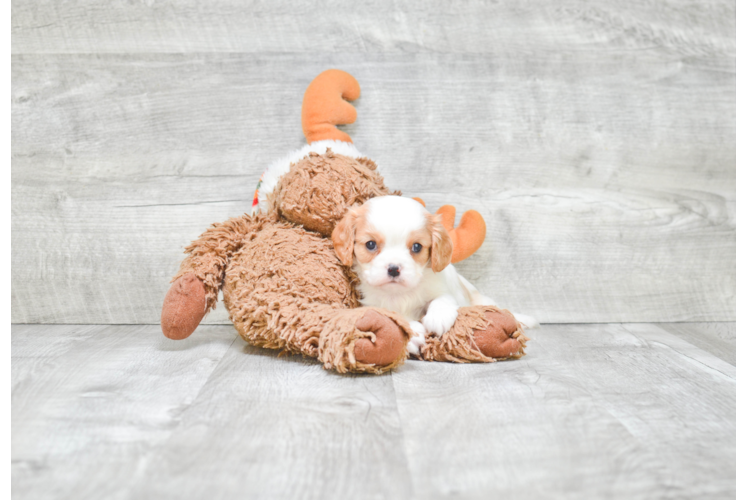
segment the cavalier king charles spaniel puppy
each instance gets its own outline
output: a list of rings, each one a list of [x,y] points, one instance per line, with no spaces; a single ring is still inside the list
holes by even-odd
[[[452,243],[447,231],[441,223],[441,216],[431,214],[419,203],[411,198],[396,196],[383,196],[370,199],[363,205],[351,208],[337,225],[332,235],[335,252],[344,265],[351,266],[360,279],[361,305],[383,308],[400,314],[408,320],[416,336],[410,339],[407,350],[414,355],[418,355],[427,335],[432,334],[440,337],[452,327],[458,315],[458,307],[474,305],[497,305],[493,300],[483,295],[455,270],[451,263]],[[515,318],[526,328],[538,327],[537,321],[529,316],[514,314]]]

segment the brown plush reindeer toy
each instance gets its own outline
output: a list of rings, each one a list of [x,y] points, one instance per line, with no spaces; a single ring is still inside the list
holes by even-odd
[[[327,368],[343,372],[383,373],[402,364],[407,356],[406,345],[412,333],[406,320],[387,310],[359,306],[356,276],[336,256],[329,236],[348,208],[380,195],[395,194],[385,186],[374,162],[357,151],[349,137],[334,125],[354,123],[357,110],[346,101],[355,100],[361,91],[354,77],[340,70],[327,70],[315,78],[306,91],[302,106],[302,127],[309,144],[272,164],[263,176],[253,203],[253,213],[215,224],[186,248],[186,256],[164,301],[161,322],[164,335],[172,339],[184,339],[195,330],[206,313],[215,306],[219,289],[223,290],[225,305],[239,334],[251,345],[315,357]],[[455,325],[439,339],[430,336],[421,351],[422,359],[431,361],[484,362],[523,356],[526,337],[510,312],[487,306],[462,307]],[[468,211],[457,228],[452,228],[455,208],[447,206],[441,210],[454,247],[452,262],[465,258],[479,247],[485,235],[485,225],[478,212]]]

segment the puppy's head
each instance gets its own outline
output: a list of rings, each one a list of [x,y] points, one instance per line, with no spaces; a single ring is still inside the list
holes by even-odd
[[[413,199],[396,196],[383,196],[370,199],[363,205],[350,209],[333,231],[332,239],[336,253],[344,265],[355,265],[361,280],[374,287],[384,287],[393,291],[414,288],[420,283],[424,270],[429,268],[435,272],[442,271],[450,263],[452,252],[452,242],[438,215],[432,215]]]

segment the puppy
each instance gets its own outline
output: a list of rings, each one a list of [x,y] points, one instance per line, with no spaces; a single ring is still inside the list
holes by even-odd
[[[458,315],[458,307],[474,305],[497,305],[494,301],[483,295],[451,266],[452,242],[438,215],[429,214],[416,200],[398,196],[383,196],[370,199],[365,204],[350,209],[333,231],[332,240],[336,254],[344,265],[351,266],[360,279],[361,305],[382,308],[399,313],[408,320],[415,335],[408,344],[408,352],[418,355],[428,333],[440,337],[452,327]],[[515,314],[515,318],[527,328],[538,326],[538,322],[528,316]]]

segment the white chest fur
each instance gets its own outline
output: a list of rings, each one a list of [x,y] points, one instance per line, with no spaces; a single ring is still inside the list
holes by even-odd
[[[470,306],[470,299],[465,294],[463,289],[460,285],[459,276],[454,266],[450,265],[439,273],[435,273],[429,269],[425,269],[420,282],[415,288],[404,289],[395,285],[384,287],[369,286],[363,279],[358,288],[362,296],[361,305],[383,308],[400,314],[409,321],[420,321],[426,313],[429,305],[436,298],[445,295],[450,295],[454,297],[460,307]],[[356,264],[353,270],[360,274],[361,270]]]

